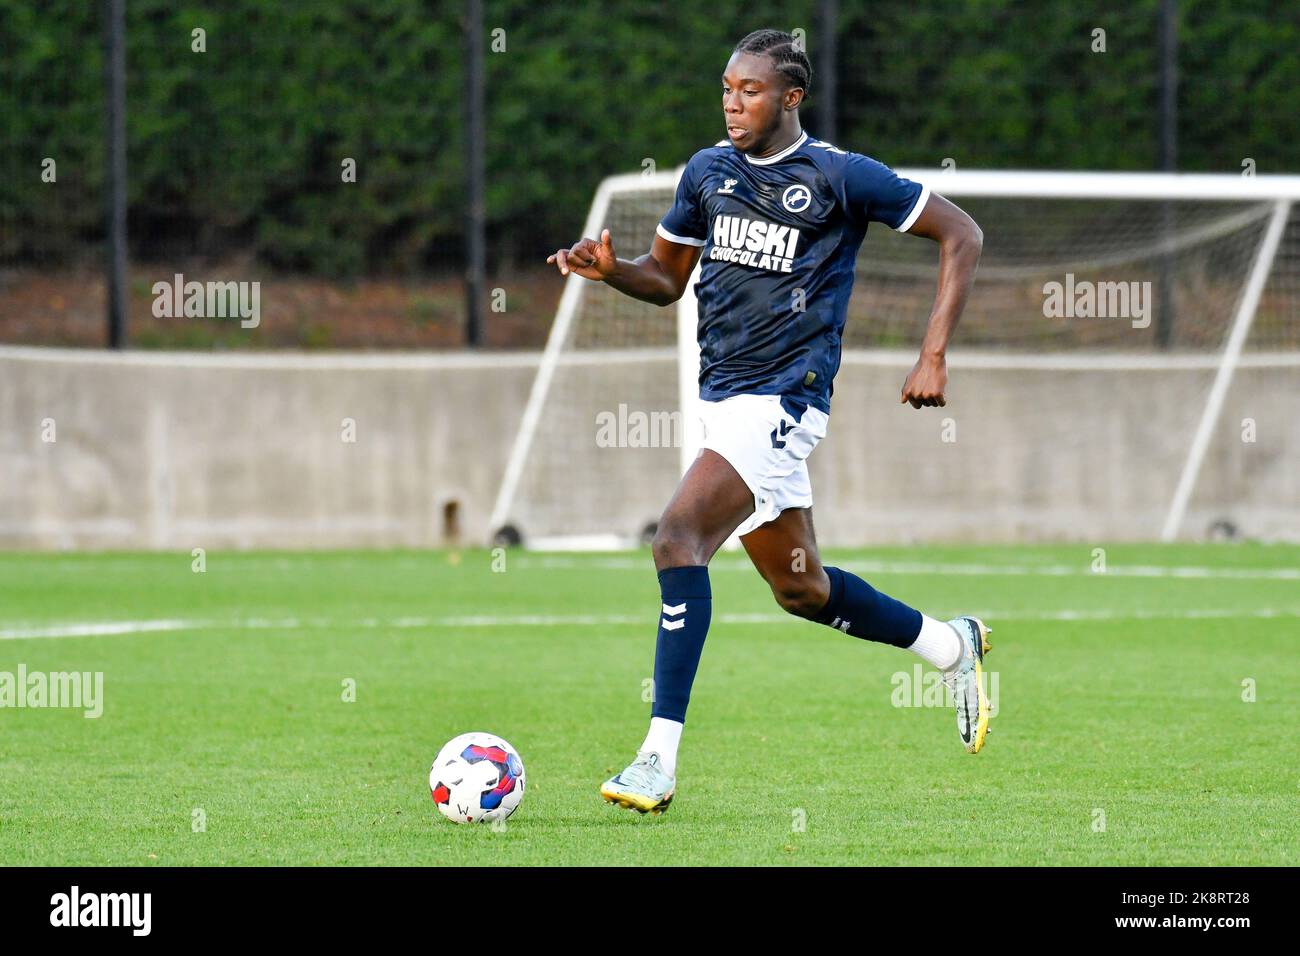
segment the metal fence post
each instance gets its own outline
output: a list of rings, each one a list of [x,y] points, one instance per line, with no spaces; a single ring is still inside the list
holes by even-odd
[[[106,142],[107,195],[106,226],[107,248],[106,271],[108,346],[115,349],[124,348],[127,342],[127,171],[125,113],[125,51],[124,0],[105,0],[105,89],[107,129]]]

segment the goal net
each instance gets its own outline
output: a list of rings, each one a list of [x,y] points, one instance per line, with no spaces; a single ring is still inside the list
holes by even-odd
[[[874,224],[863,245],[843,339],[844,360],[835,384],[830,435],[811,459],[819,536],[826,544],[898,543],[925,540],[1145,540],[1223,536],[1300,539],[1300,215],[1300,177],[899,170],[960,204],[980,223],[986,240],[976,283],[949,355],[949,406],[917,412],[898,405],[899,388],[915,357],[936,288],[938,247]],[[530,547],[606,547],[633,544],[657,518],[697,448],[695,312],[691,293],[674,307],[659,309],[573,275],[569,277],[495,505],[490,527],[514,529]],[[609,228],[618,254],[629,259],[649,248],[656,224],[671,203],[677,173],[617,176],[601,183],[583,235]]]

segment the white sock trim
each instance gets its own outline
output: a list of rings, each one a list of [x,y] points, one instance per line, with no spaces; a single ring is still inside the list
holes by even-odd
[[[961,639],[953,627],[946,623],[937,621],[923,614],[920,631],[914,643],[907,648],[918,655],[942,671],[949,670],[960,661],[964,652]]]
[[[671,777],[675,777],[677,753],[684,727],[683,723],[660,717],[652,717],[647,735],[639,750],[646,752],[654,752],[660,755],[662,768]]]

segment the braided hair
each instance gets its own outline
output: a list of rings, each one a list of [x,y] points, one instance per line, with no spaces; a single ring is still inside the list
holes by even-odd
[[[812,69],[808,56],[797,44],[792,34],[773,29],[761,29],[750,33],[739,41],[733,52],[771,56],[777,71],[786,81],[790,88],[802,87],[806,95],[810,92]]]

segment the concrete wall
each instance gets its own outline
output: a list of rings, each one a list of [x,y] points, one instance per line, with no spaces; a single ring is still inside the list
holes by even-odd
[[[443,504],[459,501],[464,540],[481,542],[539,357],[533,354],[475,356],[122,354],[0,347],[0,548],[112,548],[434,546],[442,543]],[[819,539],[827,545],[940,540],[1143,540],[1157,537],[1213,371],[1205,361],[1171,361],[1158,370],[1134,371],[1104,366],[1056,368],[1051,358],[1020,360],[1014,369],[998,356],[954,356],[948,408],[917,411],[896,404],[909,353],[848,353],[836,386],[830,436],[811,458]],[[1300,539],[1300,364],[1285,360],[1240,370],[1211,445],[1183,532],[1198,539],[1215,519],[1229,519],[1252,537]],[[643,460],[624,454],[639,479],[600,481],[601,494],[617,499],[624,533],[656,517],[672,490],[677,452],[660,450]],[[548,480],[581,503],[589,465],[561,457]],[[1255,420],[1256,441],[1242,442],[1242,419]],[[355,421],[355,442],[343,441],[344,419]]]
[[[1159,368],[1114,368],[1115,358],[1097,358],[1091,368],[1080,358],[1026,357],[1014,361],[995,355],[957,355],[951,360],[947,408],[918,411],[898,404],[900,387],[911,360],[892,365],[886,357],[860,354],[847,357],[836,383],[832,430],[811,469],[816,490],[834,505],[833,529],[866,541],[1110,541],[1158,539],[1214,375],[1211,359],[1166,359]],[[1202,540],[1213,523],[1227,519],[1249,537],[1300,540],[1300,364],[1257,366],[1261,356],[1238,370],[1214,431],[1182,528],[1182,537]],[[1255,420],[1255,441],[1242,441],[1242,421]]]
[[[430,546],[440,542],[444,501],[460,500],[467,534],[481,535],[536,367],[536,355],[453,358],[368,356],[221,356],[139,353],[116,356],[99,353],[7,349],[0,354],[0,545],[7,547],[141,548],[351,546]],[[42,420],[54,420],[56,442],[42,441]],[[355,442],[343,441],[343,419],[355,421]]]

